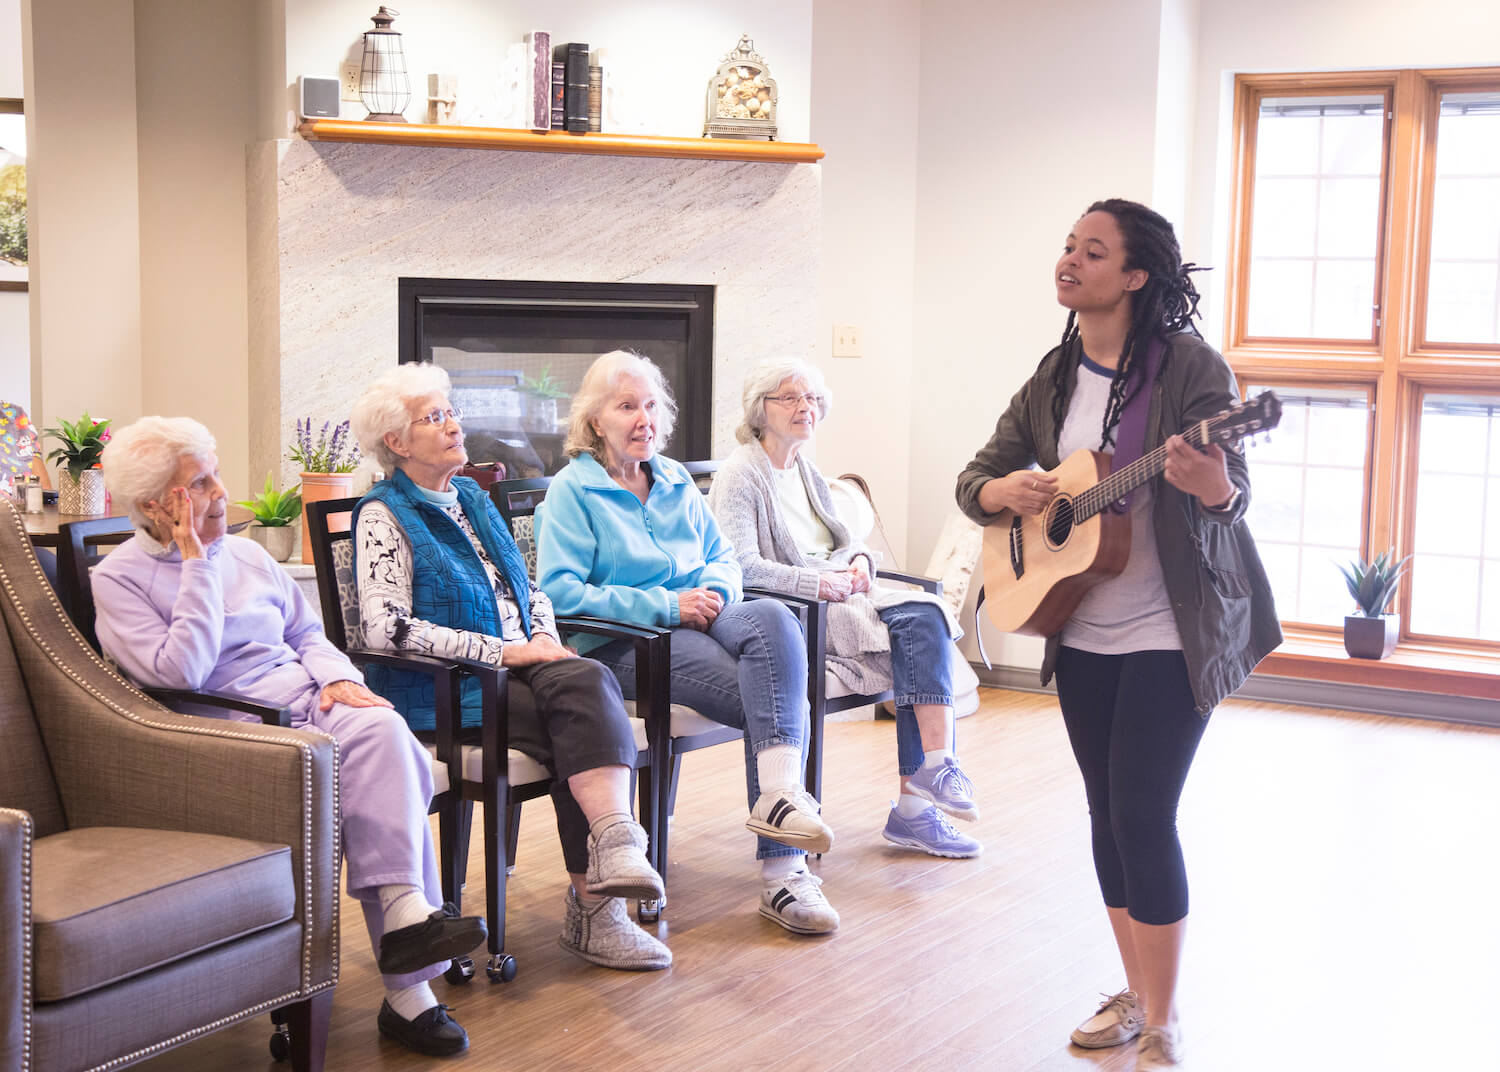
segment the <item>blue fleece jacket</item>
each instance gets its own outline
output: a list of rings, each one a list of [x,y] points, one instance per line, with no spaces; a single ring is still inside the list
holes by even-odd
[[[680,464],[659,455],[649,462],[654,478],[645,503],[616,483],[591,455],[579,455],[553,479],[535,520],[538,551],[537,582],[551,600],[557,615],[598,617],[648,625],[679,627],[678,592],[700,587],[718,591],[728,604],[742,599],[741,572],[732,546],[724,539],[701,491]]]

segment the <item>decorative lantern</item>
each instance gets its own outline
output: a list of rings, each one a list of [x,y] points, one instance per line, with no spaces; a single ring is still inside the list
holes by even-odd
[[[774,140],[776,133],[775,116],[778,97],[776,83],[769,75],[767,63],[754,50],[753,42],[747,34],[742,36],[737,47],[727,55],[708,85],[704,136]]]
[[[404,111],[410,100],[410,90],[400,33],[390,28],[398,12],[382,5],[376,15],[371,17],[376,29],[364,32],[364,46],[360,79],[360,94],[362,102],[369,112],[366,120],[386,122],[405,122]]]

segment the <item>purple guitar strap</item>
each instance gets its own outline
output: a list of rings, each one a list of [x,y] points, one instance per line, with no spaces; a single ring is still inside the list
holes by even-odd
[[[1132,377],[1138,385],[1126,403],[1117,426],[1115,438],[1116,448],[1113,456],[1112,473],[1118,473],[1141,458],[1144,452],[1144,440],[1150,403],[1165,347],[1165,340],[1159,336],[1154,336],[1146,347],[1143,364],[1136,366]],[[1114,513],[1127,513],[1132,493],[1128,493],[1109,505]]]

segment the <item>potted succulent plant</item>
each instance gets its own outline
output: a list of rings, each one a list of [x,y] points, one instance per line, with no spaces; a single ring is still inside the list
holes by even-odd
[[[1387,549],[1368,563],[1357,559],[1352,563],[1339,566],[1359,613],[1344,618],[1344,641],[1346,650],[1351,657],[1379,659],[1387,657],[1394,651],[1400,631],[1400,615],[1385,612],[1410,561],[1410,555],[1397,562],[1394,558],[1394,549]]]
[[[305,506],[307,502],[349,497],[353,492],[353,471],[361,460],[359,448],[351,439],[349,421],[345,420],[335,426],[325,420],[317,440],[313,440],[311,430],[312,418],[297,420],[295,440],[289,450],[289,458],[301,467],[302,531],[307,532]],[[313,562],[311,546],[304,542],[301,561],[309,563]]]
[[[248,531],[249,536],[264,547],[277,562],[284,562],[292,555],[296,532],[293,526],[300,516],[302,508],[300,487],[278,492],[274,487],[272,474],[268,473],[263,491],[236,503],[252,511],[254,519]]]
[[[105,490],[102,472],[99,468],[100,455],[110,437],[108,429],[109,419],[93,419],[86,411],[77,422],[59,421],[59,427],[46,429],[44,435],[61,441],[62,445],[50,452],[47,457],[49,461],[60,462],[58,508],[60,514],[88,515],[105,513]]]
[[[557,431],[559,400],[570,398],[570,393],[557,381],[550,376],[550,365],[543,368],[538,376],[524,378],[521,387],[526,403],[522,426],[526,431],[550,434]]]

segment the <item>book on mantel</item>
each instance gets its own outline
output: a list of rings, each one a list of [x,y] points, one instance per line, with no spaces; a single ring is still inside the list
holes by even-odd
[[[550,112],[551,130],[564,130],[566,125],[565,96],[565,63],[554,61],[551,65],[551,105]]]
[[[527,125],[534,130],[543,131],[551,128],[551,106],[552,88],[551,84],[552,52],[549,31],[532,31],[525,36],[525,59],[527,72],[524,85],[528,102],[525,107]]]
[[[555,45],[553,54],[554,66],[560,61],[564,64],[564,124],[566,131],[579,133],[587,132],[589,128],[588,94],[589,90],[589,47],[587,43],[571,42]]]

